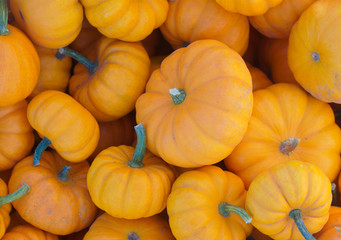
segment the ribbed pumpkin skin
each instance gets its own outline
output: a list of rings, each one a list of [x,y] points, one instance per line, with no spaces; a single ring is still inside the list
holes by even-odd
[[[9,226],[10,220],[10,213],[12,208],[11,204],[5,204],[7,205],[3,205],[0,209],[0,238],[2,238],[5,233],[8,226]],[[8,193],[8,191],[6,183],[0,178],[0,196],[6,196]]]
[[[271,85],[272,83],[266,75],[259,69],[255,67],[248,63],[246,63],[249,70],[252,78],[252,82],[253,90],[254,91],[265,88]]]
[[[310,163],[298,161],[289,161],[284,163],[278,164],[272,168],[263,172],[256,177],[251,184],[247,194],[245,206],[252,218],[252,224],[260,231],[274,239],[279,240],[286,240],[290,239],[301,240],[305,239],[300,232],[293,221],[289,216],[290,211],[294,209],[300,209],[302,218],[305,225],[310,233],[318,232],[328,220],[330,207],[332,199],[331,187],[331,183],[324,173],[317,167]]]
[[[24,100],[13,105],[5,107],[0,107],[0,171],[9,170],[14,166],[16,162],[27,156],[30,152],[34,144],[34,137],[33,130],[29,123],[27,119],[27,102]]]
[[[136,104],[136,117],[137,123],[143,123],[146,129],[147,145],[149,150],[171,164],[182,167],[197,167],[217,163],[227,156],[240,141],[246,130],[251,113],[253,100],[252,95],[252,82],[250,74],[240,55],[222,43],[214,40],[198,40],[187,47],[179,49],[163,60],[160,69],[154,71],[147,84],[145,93],[140,96]],[[168,91],[174,88],[183,89],[187,94],[185,99],[181,104],[175,105]]]
[[[269,10],[269,9],[274,7],[281,3],[284,0],[231,0],[216,0],[216,2],[228,11],[232,12],[236,12],[247,16],[252,16],[259,15],[263,14]]]
[[[89,70],[79,63],[75,66],[74,73],[70,80],[69,90],[72,96],[91,112],[96,119],[104,122],[113,121],[126,115],[134,109],[136,100],[144,90],[147,81],[149,76],[150,61],[147,53],[140,42],[134,43],[130,43],[103,37],[98,43],[96,57],[98,63],[98,67],[95,73],[89,76]]]
[[[78,162],[86,160],[93,152],[98,144],[99,136],[99,127],[97,122],[93,116],[72,97],[62,92],[53,90],[49,90],[41,93],[32,99],[28,105],[27,114],[29,123],[40,135],[48,138],[52,143],[52,145],[61,156],[65,159],[72,162]]]
[[[331,0],[327,1],[321,0],[314,3],[303,13],[292,29],[289,40],[288,55],[288,60],[289,66],[293,73],[298,83],[307,91],[316,98],[326,102],[330,102],[341,103],[341,63],[340,59],[341,55],[341,51],[339,39],[341,39],[341,25],[338,20],[341,18],[341,2],[337,0]]]
[[[33,156],[30,156],[20,161],[13,169],[11,177],[8,186],[11,193],[25,183],[30,186],[30,190],[28,194],[12,203],[13,206],[25,221],[42,230],[58,235],[65,235],[82,230],[91,224],[95,217],[97,209],[91,200],[86,183],[86,178],[89,167],[87,160],[80,163],[70,163],[61,158],[55,151],[49,152],[45,151],[42,155],[40,165],[33,167]],[[68,181],[61,181],[57,176],[64,166],[72,166],[68,175]]]
[[[220,41],[224,43],[236,51],[241,55],[245,53],[248,45],[249,33],[249,25],[247,17],[240,14],[228,12],[216,3],[215,0],[178,0],[169,2],[169,11],[166,22],[160,28],[164,36],[174,49],[180,48],[184,46],[184,43],[190,43],[202,39],[212,39]]]
[[[235,148],[231,155],[225,159],[225,166],[242,178],[247,187],[248,187],[253,179],[261,172],[268,169],[276,164],[290,160],[299,160],[316,164],[328,177],[332,181],[336,178],[340,170],[341,133],[340,129],[335,123],[333,111],[329,105],[312,97],[296,85],[283,83],[281,84],[275,84],[265,89],[254,92],[254,107],[247,131],[239,145]],[[283,153],[280,149],[281,143],[291,138],[296,138],[301,140],[291,153],[287,154]]]
[[[329,218],[327,222],[324,226],[321,231],[314,235],[317,239],[318,240],[340,240],[341,238],[340,232],[335,229],[335,227],[339,229],[341,228],[341,207],[331,206],[329,212]]]
[[[13,228],[3,236],[2,240],[57,240],[60,238],[59,237],[50,233],[46,232],[43,231],[30,225],[20,225]]]
[[[121,145],[121,146],[108,148],[100,153],[94,160],[90,167],[87,178],[87,183],[92,200],[98,207],[112,216],[119,218],[132,219],[137,219],[143,217],[148,217],[161,212],[166,207],[166,203],[172,184],[175,179],[175,174],[171,168],[161,159],[147,151],[143,160],[144,167],[140,168],[133,168],[128,166],[128,162],[133,158],[134,148],[129,146]]]
[[[58,48],[68,46],[77,36],[81,29],[83,17],[83,9],[78,0],[29,0],[31,1],[23,0],[10,0],[10,7],[17,23],[26,33],[35,44],[48,48]]]
[[[57,49],[50,49],[37,46],[36,47],[40,60],[40,72],[38,81],[35,87],[30,95],[30,99],[42,92],[46,90],[52,90],[65,91],[68,85],[71,72],[72,61],[70,57],[67,56],[60,60],[56,57]]]
[[[37,52],[29,38],[22,32],[18,28],[8,25],[8,27],[11,33],[6,36],[0,36],[0,63],[1,61],[0,70],[0,107],[12,105],[25,99],[33,90],[38,80],[40,69],[40,60]]]
[[[168,10],[168,4],[167,0],[80,0],[85,10],[85,14],[90,24],[96,27],[104,36],[130,42],[134,42],[142,40],[148,36],[153,30],[157,28],[165,21]]]
[[[186,172],[179,176],[174,183],[172,187],[172,191],[167,202],[167,210],[169,217],[169,221],[171,229],[177,240],[193,240],[200,236],[200,239],[218,240],[222,239],[245,240],[247,236],[251,233],[252,228],[251,224],[245,224],[241,217],[233,213],[229,217],[224,217],[219,214],[218,207],[221,202],[224,202],[244,208],[246,193],[245,186],[239,177],[232,173],[223,170],[214,166],[207,166],[202,168]]]
[[[252,26],[264,35],[270,38],[288,38],[290,34],[291,29],[294,24],[299,18],[302,13],[313,3],[317,0],[284,0],[278,5],[270,9],[263,15],[249,17],[250,22]]]
[[[172,234],[169,227],[168,223],[162,218],[158,215],[155,215],[151,217],[138,219],[134,220],[130,220],[115,218],[106,213],[99,216],[91,226],[89,230],[86,234],[83,240],[103,240],[116,239],[133,240],[138,239],[131,237],[132,233],[134,233],[139,237],[138,240],[173,240],[175,239]]]

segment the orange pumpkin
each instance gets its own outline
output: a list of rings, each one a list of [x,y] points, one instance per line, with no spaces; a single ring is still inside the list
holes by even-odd
[[[341,1],[337,0],[329,0],[327,1],[317,1],[310,6],[301,16],[292,29],[289,40],[288,55],[288,60],[289,66],[298,83],[307,91],[316,98],[325,102],[330,102],[341,103],[341,66],[340,62],[341,54],[341,49],[339,46],[339,40],[341,37],[341,26],[338,21],[341,17]]]
[[[111,239],[144,240],[175,240],[170,230],[168,223],[158,215],[151,216],[151,217],[132,220],[123,219],[115,218],[106,213],[99,216],[91,226],[89,230],[86,234],[83,240],[104,240]]]
[[[329,218],[327,222],[324,226],[321,231],[320,231],[313,236],[315,236],[317,240],[340,240],[341,238],[341,234],[340,230],[341,226],[341,207],[331,206],[329,212]]]
[[[48,48],[58,48],[68,46],[77,36],[81,29],[83,17],[83,9],[78,0],[29,0],[31,1],[23,0],[10,0],[10,7],[17,23],[26,33],[35,44]]]
[[[246,130],[251,113],[253,100],[251,76],[243,60],[239,54],[222,43],[215,40],[199,40],[184,48],[179,49],[163,60],[160,69],[154,71],[149,80],[146,87],[146,92],[139,97],[136,103],[136,117],[137,123],[143,123],[146,128],[148,149],[170,164],[182,167],[197,167],[217,163],[227,156],[240,141]]]
[[[27,102],[23,100],[15,104],[5,107],[0,107],[0,147],[1,151],[0,158],[0,171],[8,170],[12,168],[15,164],[17,162],[29,154],[34,144],[34,137],[33,130],[29,123],[27,119]]]
[[[167,203],[167,209],[171,229],[176,239],[196,239],[199,235],[201,239],[206,239],[215,240],[222,239],[245,240],[247,236],[251,233],[252,228],[251,224],[247,224],[252,220],[242,208],[244,207],[246,192],[244,185],[240,178],[234,174],[223,170],[215,166],[207,166],[199,169],[186,172],[179,176],[173,184],[171,193],[168,198]]]
[[[341,165],[340,157],[341,147],[341,132],[339,127],[335,123],[333,111],[329,105],[312,97],[296,85],[283,83],[271,85],[267,88],[254,92],[254,107],[247,131],[242,140],[229,157],[225,159],[225,166],[242,178],[247,187],[258,174],[267,169],[277,164],[291,160],[298,160],[313,163],[319,167],[328,177],[332,181],[336,178],[340,171]]]
[[[74,70],[74,74],[70,80],[69,90],[72,96],[91,112],[94,117],[99,121],[107,122],[108,121],[113,121],[126,115],[134,109],[136,100],[144,90],[149,74],[150,61],[147,53],[141,43],[129,43],[103,37],[97,44],[97,53],[91,53],[96,56],[96,61],[91,61],[68,48],[59,49],[59,53],[70,55],[83,63],[77,64]],[[84,63],[87,67],[83,67]]]
[[[302,13],[316,0],[283,0],[280,4],[275,7],[269,9],[267,12],[262,15],[249,17],[250,22],[252,26],[264,35],[270,38],[288,38],[292,27],[299,18]]]
[[[253,91],[254,91],[265,88],[271,85],[272,83],[266,75],[259,69],[255,67],[248,63],[246,63],[251,75],[252,81]]]
[[[26,224],[27,225],[20,225],[13,228],[8,232],[5,234],[1,240],[59,240],[58,236],[52,234],[41,230],[30,225]]]
[[[35,152],[35,156],[34,165],[38,165],[41,153],[52,143],[52,145],[61,156],[65,159],[72,162],[78,162],[86,160],[93,152],[98,144],[99,136],[99,127],[97,122],[93,116],[82,106],[70,96],[62,92],[53,90],[48,90],[39,94],[30,101],[27,111],[28,120],[31,125],[40,135],[44,136],[43,141],[38,146]]]
[[[148,36],[153,30],[157,28],[165,21],[168,10],[168,4],[167,0],[104,0],[100,1],[94,0],[80,0],[85,10],[85,14],[90,24],[96,27],[104,36],[130,42],[134,42],[142,40]]]
[[[54,49],[50,49],[37,46],[36,47],[40,60],[40,72],[38,81],[35,87],[29,97],[32,98],[42,92],[46,90],[52,90],[65,91],[68,85],[71,72],[72,61],[70,57],[67,57],[60,59],[56,56],[58,50]]]
[[[25,221],[42,230],[59,235],[65,235],[82,230],[91,224],[95,218],[97,210],[90,197],[86,183],[86,176],[89,168],[89,164],[86,160],[80,163],[71,163],[64,160],[54,151],[50,152],[43,152],[40,166],[32,166],[33,157],[32,155],[22,160],[13,168],[11,177],[8,186],[10,192],[12,192],[24,183],[27,183],[30,187],[30,192],[25,196],[17,201],[13,202],[13,206]]]
[[[161,212],[166,207],[166,203],[175,175],[172,168],[161,159],[155,156],[149,152],[145,152],[146,143],[144,126],[140,124],[135,127],[137,135],[137,144],[135,149],[132,147],[123,145],[116,147],[111,147],[104,150],[96,157],[90,167],[87,177],[87,183],[92,200],[98,207],[114,217],[129,219],[136,219],[144,217],[149,217]]]
[[[328,178],[318,167],[311,163],[293,160],[278,164],[258,175],[252,182],[247,193],[245,206],[252,218],[252,225],[265,234],[276,240],[286,239],[305,240],[303,239],[312,240],[314,239],[311,234],[320,231],[329,218],[329,209],[332,201],[331,184]]]
[[[5,107],[16,103],[25,99],[32,91],[38,80],[40,68],[38,54],[31,41],[27,38],[25,34],[15,27],[7,24],[8,17],[7,0],[1,0],[0,3],[0,64],[0,107]]]
[[[249,24],[247,19],[248,18],[240,14],[228,12],[216,3],[215,0],[183,0],[179,1],[170,1],[169,4],[170,7],[166,22],[160,28],[165,38],[173,47],[175,49],[186,46],[194,41],[202,39],[214,39],[224,43],[242,55],[247,50],[249,35]]]

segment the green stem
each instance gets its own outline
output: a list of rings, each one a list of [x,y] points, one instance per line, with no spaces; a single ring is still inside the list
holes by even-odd
[[[333,206],[337,206],[338,198],[337,187],[335,183],[331,183],[332,195],[332,204]]]
[[[33,166],[36,166],[40,164],[40,161],[42,153],[44,152],[51,143],[51,141],[46,137],[44,137],[40,143],[38,145],[34,153],[33,162]]]
[[[186,47],[191,44],[188,42],[183,42],[183,47]]]
[[[2,207],[4,205],[12,202],[19,199],[25,195],[29,192],[30,188],[27,184],[23,184],[19,189],[12,193],[7,195],[8,196],[1,196],[0,199],[0,207]]]
[[[186,96],[186,92],[182,89],[181,89],[174,88],[169,90],[169,94],[170,94],[174,103],[175,104],[177,105],[182,103],[185,100]]]
[[[289,138],[289,139],[282,142],[281,141],[280,147],[280,151],[284,154],[288,155],[293,152],[296,148],[300,141],[300,139],[294,138]]]
[[[218,205],[218,210],[220,214],[221,215],[225,217],[231,216],[230,215],[230,213],[234,213],[238,215],[243,219],[245,223],[250,223],[252,220],[251,216],[246,212],[243,208],[226,203],[228,202],[223,202]]]
[[[295,221],[295,223],[302,235],[306,240],[316,240],[308,230],[305,225],[302,218],[301,214],[301,210],[299,209],[294,209],[290,211],[289,216],[291,218]]]
[[[71,57],[76,60],[82,64],[86,67],[87,67],[90,75],[94,74],[96,71],[98,66],[98,62],[96,61],[93,62],[86,57],[75,51],[69,48],[59,48],[58,51],[58,53],[63,55],[67,55]],[[56,57],[60,59],[61,57],[60,55],[56,55]]]
[[[71,168],[71,166],[64,166],[62,170],[57,174],[58,179],[63,182],[67,182],[69,180],[68,177],[69,172]]]
[[[134,127],[137,137],[137,142],[133,156],[133,157],[128,163],[129,166],[133,168],[142,168],[143,166],[143,161],[142,163],[145,154],[146,146],[146,135],[144,127],[142,123],[140,123]]]
[[[0,15],[1,13],[0,20],[0,34],[1,36],[5,36],[10,34],[10,29],[9,31],[7,24],[8,26],[8,13],[7,0],[0,0]]]
[[[134,232],[130,232],[127,236],[127,239],[130,240],[139,240],[140,239],[139,235]]]

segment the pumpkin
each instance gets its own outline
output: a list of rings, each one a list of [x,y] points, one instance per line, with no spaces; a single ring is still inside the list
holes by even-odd
[[[265,88],[271,85],[272,83],[266,75],[260,69],[255,67],[248,63],[246,63],[247,67],[250,72],[252,80],[253,91],[254,91]]]
[[[169,11],[166,22],[160,28],[163,35],[172,46],[175,49],[183,47],[197,40],[206,39],[212,39],[220,41],[224,43],[242,55],[247,50],[249,35],[249,24],[247,19],[248,18],[240,14],[228,12],[216,3],[215,0],[178,0],[169,2]]]
[[[275,7],[271,8],[265,13],[261,15],[249,17],[250,22],[252,26],[264,35],[270,38],[288,38],[292,27],[299,18],[302,13],[316,0],[283,0],[280,4]]]
[[[83,9],[78,0],[32,0],[28,1],[24,0],[10,0],[10,7],[17,23],[26,33],[34,43],[40,46],[48,48],[58,48],[67,46],[77,37],[81,29],[83,17]]]
[[[8,17],[7,0],[0,0],[0,7],[0,63],[1,61],[0,70],[0,107],[4,107],[15,104],[25,99],[33,90],[38,80],[40,68],[39,57],[32,43],[21,30],[13,26],[7,24]]]
[[[172,168],[161,159],[155,156],[149,152],[145,152],[146,144],[144,125],[140,124],[135,127],[137,135],[137,143],[136,148],[124,145],[116,147],[110,147],[102,151],[94,160],[90,167],[87,177],[87,183],[92,200],[98,207],[114,217],[129,219],[136,219],[144,217],[149,217],[159,213],[166,207],[166,203],[175,175]]]
[[[71,163],[63,159],[54,151],[49,152],[45,151],[42,155],[41,163],[37,166],[32,165],[33,155],[25,158],[16,164],[12,171],[12,174],[8,186],[10,192],[12,192],[24,183],[28,184],[31,188],[29,193],[17,201],[13,202],[13,206],[20,215],[25,221],[42,230],[58,235],[65,235],[82,230],[91,224],[96,215],[97,209],[91,200],[86,183],[86,176],[89,168],[89,164],[86,160],[80,163]]]
[[[251,220],[250,216],[245,212],[244,207],[246,192],[243,182],[239,177],[232,173],[221,169],[215,166],[206,166],[199,169],[186,172],[179,176],[174,183],[170,194],[167,201],[167,209],[171,229],[176,239],[197,239],[199,235],[201,239],[206,239],[215,240],[222,239],[245,240],[247,236],[251,233],[252,228],[251,224],[248,224]]]
[[[35,87],[30,95],[30,99],[42,92],[46,90],[52,90],[65,91],[68,85],[71,71],[72,62],[70,57],[66,57],[62,59],[56,57],[58,50],[54,49],[50,49],[42,47],[36,46],[37,51],[40,59],[40,73],[38,81]]]
[[[341,207],[331,206],[329,212],[329,218],[327,222],[319,232],[314,235],[315,236],[317,240],[339,240],[341,236],[340,230],[341,226]]]
[[[317,1],[310,6],[301,16],[292,29],[289,40],[288,55],[288,60],[289,66],[292,71],[295,78],[300,85],[307,91],[316,98],[322,101],[329,102],[341,103],[341,86],[340,82],[341,76],[341,63],[340,65],[341,50],[338,39],[341,39],[341,26],[338,21],[341,17],[341,2],[338,0],[331,0],[327,1]]]
[[[105,0],[101,1],[95,0],[80,0],[83,6],[84,6],[85,14],[90,24],[97,28],[104,36],[130,42],[134,42],[142,40],[152,33],[152,31],[160,26],[165,21],[168,10],[168,4],[167,0]]]
[[[96,219],[85,236],[83,240],[99,240],[116,239],[139,240],[175,240],[171,232],[168,224],[166,220],[157,215],[152,216],[147,218],[143,218],[134,220],[121,219],[113,217],[106,213],[104,213]]]
[[[113,121],[126,115],[134,109],[136,100],[144,90],[149,74],[150,61],[147,53],[141,43],[129,43],[103,37],[98,43],[96,57],[96,61],[91,61],[68,48],[58,49],[61,54],[71,55],[82,62],[75,66],[74,73],[70,80],[69,90],[72,96],[91,112],[96,119],[103,122]]]
[[[62,92],[54,90],[48,90],[39,94],[31,100],[28,106],[27,113],[28,120],[30,124],[40,135],[44,136],[43,140],[38,146],[35,152],[35,156],[34,165],[38,165],[41,153],[51,144],[52,144],[56,151],[65,159],[72,162],[78,162],[86,160],[90,156],[97,146],[99,138],[99,127],[97,122],[93,116],[75,100],[70,96]]]
[[[236,12],[244,15],[249,16],[261,15],[268,11],[269,9],[274,7],[280,4],[283,0],[256,0],[258,1],[252,0],[216,0],[216,2],[228,11],[232,12]]]
[[[234,150],[225,160],[225,166],[242,178],[247,187],[256,176],[263,171],[277,164],[291,160],[298,160],[312,163],[318,166],[328,177],[332,182],[336,178],[340,171],[341,165],[340,157],[341,147],[341,132],[339,127],[335,123],[333,111],[329,105],[314,98],[309,95],[299,87],[293,84],[280,83],[272,85],[267,88],[254,92],[254,106],[251,118],[246,133],[238,146]]]
[[[300,161],[293,160],[278,164],[271,168],[260,173],[252,182],[247,193],[245,206],[252,219],[252,225],[260,231],[274,239],[290,239],[301,240],[305,239],[310,240],[314,239],[310,234],[320,231],[329,218],[329,209],[332,201],[331,184],[327,176],[314,164]]]
[[[59,240],[58,236],[52,234],[41,230],[27,224],[25,225],[20,225],[13,228],[3,236],[2,240]]]
[[[146,92],[139,97],[136,103],[136,117],[137,123],[143,123],[146,129],[147,139],[147,146],[150,151],[172,165],[189,168],[217,163],[229,155],[242,138],[246,130],[251,113],[253,100],[252,95],[252,82],[250,74],[243,60],[239,54],[222,43],[215,40],[198,40],[187,47],[179,49],[164,59],[160,68],[154,71],[149,80],[146,87]]]
[[[23,100],[15,104],[5,107],[0,107],[0,171],[8,170],[12,168],[15,164],[17,162],[29,154],[34,144],[34,137],[33,130],[28,121],[27,116],[27,102]]]

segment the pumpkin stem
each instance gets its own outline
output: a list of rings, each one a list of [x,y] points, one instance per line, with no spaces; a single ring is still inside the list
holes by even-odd
[[[294,138],[289,138],[289,139],[282,142],[281,141],[280,147],[280,151],[284,154],[288,155],[293,152],[299,143],[300,141],[300,139]]]
[[[71,57],[79,62],[85,66],[88,70],[90,75],[94,74],[96,71],[98,66],[98,62],[89,60],[88,58],[73,50],[69,48],[59,48],[58,51],[58,53],[63,55],[67,55]],[[61,59],[61,57],[60,55],[56,55],[57,58]]]
[[[252,220],[251,216],[242,208],[234,205],[229,204],[226,202],[221,202],[218,206],[218,210],[221,216],[226,217],[230,216],[230,213],[234,213],[238,215],[243,219],[245,223],[250,223]]]
[[[169,90],[169,94],[170,94],[175,105],[180,104],[185,100],[186,96],[186,92],[182,89],[181,89],[174,88]]]
[[[316,240],[308,230],[305,225],[302,218],[301,214],[301,210],[299,209],[294,209],[290,211],[289,216],[291,218],[295,221],[295,223],[302,235],[306,240]]]
[[[186,46],[190,45],[190,43],[185,41],[183,43],[183,47],[188,47]]]
[[[318,62],[320,58],[319,54],[317,52],[313,52],[312,55],[313,60],[316,62]]]
[[[127,237],[128,240],[138,240],[141,238],[138,236],[139,235],[134,232],[130,232]]]
[[[69,180],[68,178],[68,174],[71,168],[71,166],[64,166],[62,170],[57,174],[58,179],[63,182],[67,182]]]
[[[335,183],[331,183],[332,195],[332,204],[333,206],[337,206],[338,199],[337,192],[337,187]]]
[[[33,160],[33,166],[36,166],[40,164],[40,161],[42,153],[44,152],[51,143],[51,141],[46,137],[44,137],[40,143],[38,145],[34,153]]]
[[[1,13],[0,20],[0,34],[1,36],[5,36],[10,34],[10,29],[9,31],[7,24],[8,26],[8,13],[7,0],[0,0],[0,15]]]
[[[144,127],[142,123],[140,123],[134,127],[137,137],[137,142],[133,156],[132,160],[130,160],[127,165],[133,168],[142,168],[143,166],[143,161],[142,163],[145,154],[146,146],[146,135]]]
[[[29,192],[30,188],[27,184],[23,184],[19,189],[12,193],[7,195],[8,196],[1,196],[0,199],[0,208],[4,205],[12,202],[19,199],[25,195]]]

